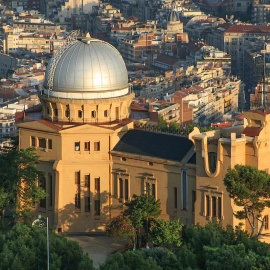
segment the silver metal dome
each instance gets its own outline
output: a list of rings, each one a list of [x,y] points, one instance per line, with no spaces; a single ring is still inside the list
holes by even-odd
[[[53,57],[46,71],[44,87],[45,94],[61,98],[90,99],[115,97],[124,95],[128,93],[128,76],[125,64],[119,52],[111,45],[103,41],[96,39],[86,39],[82,40],[77,40],[61,48]]]

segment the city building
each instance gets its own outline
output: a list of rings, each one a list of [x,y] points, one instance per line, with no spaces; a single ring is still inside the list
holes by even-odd
[[[255,0],[253,1],[252,14],[252,22],[256,24],[266,24],[268,21],[269,23],[270,15],[270,1],[260,0]]]
[[[269,141],[269,110],[253,110],[244,112],[244,125],[240,125],[216,131],[212,131],[200,133],[197,129],[189,136],[194,143],[196,154],[196,185],[195,220],[195,224],[199,223],[203,226],[210,221],[217,220],[221,221],[223,226],[232,225],[234,228],[238,226],[250,233],[251,231],[250,226],[247,220],[240,220],[235,217],[233,213],[239,210],[239,206],[235,205],[229,196],[223,183],[223,180],[227,172],[228,166],[232,168],[237,164],[253,166],[259,170],[263,170],[269,173],[269,161],[265,158],[270,152],[268,141]],[[269,243],[269,229],[268,224],[263,226],[262,235],[258,238]],[[268,207],[262,213],[262,219],[268,220],[270,212]],[[255,222],[258,233],[260,223],[257,219]]]
[[[48,217],[56,231],[69,233],[80,232],[103,232],[108,219],[117,215],[124,208],[123,203],[131,200],[134,193],[138,195],[150,190],[151,194],[161,201],[162,217],[166,219],[179,218],[185,224],[204,224],[211,220],[219,220],[224,225],[238,226],[241,221],[245,229],[249,231],[248,222],[237,220],[233,214],[238,207],[234,205],[223,184],[223,179],[228,167],[237,164],[253,165],[259,169],[269,170],[269,165],[264,157],[269,151],[268,136],[268,120],[269,114],[264,111],[245,112],[245,124],[226,129],[200,133],[197,128],[187,137],[178,135],[158,133],[134,129],[133,124],[129,119],[131,102],[134,96],[128,84],[127,70],[120,54],[113,46],[96,39],[80,39],[67,44],[54,55],[46,72],[44,88],[40,96],[42,104],[42,119],[30,122],[27,114],[18,124],[20,137],[19,142],[20,148],[34,147],[40,158],[39,168],[45,172],[45,178],[40,180],[48,195],[31,213],[35,216],[40,214]],[[216,89],[217,95],[220,95],[221,106],[235,108],[231,101],[236,103],[238,99],[227,82],[224,88]],[[269,215],[269,209],[265,209],[263,216]],[[197,87],[200,92],[205,92],[202,88]],[[267,232],[268,228],[264,228],[263,234]],[[179,111],[177,104],[174,110]],[[216,80],[223,80],[217,76]],[[208,100],[202,96],[201,100]]]

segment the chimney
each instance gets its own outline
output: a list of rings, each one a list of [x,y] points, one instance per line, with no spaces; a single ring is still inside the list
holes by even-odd
[[[154,109],[153,105],[150,105],[149,103],[149,112],[153,112],[154,110]]]

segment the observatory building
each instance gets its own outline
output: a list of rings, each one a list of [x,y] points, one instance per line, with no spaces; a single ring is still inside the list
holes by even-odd
[[[38,205],[33,215],[42,214],[49,217],[51,222],[58,231],[84,231],[99,230],[105,223],[109,214],[109,195],[112,164],[110,152],[125,132],[132,128],[133,124],[129,120],[130,104],[134,96],[130,88],[125,64],[120,54],[114,47],[107,43],[96,39],[84,39],[73,41],[64,46],[53,56],[46,72],[44,88],[40,96],[42,107],[42,120],[25,122],[18,125],[20,129],[20,148],[34,147],[40,157],[40,163],[39,168],[45,172],[46,176],[41,182],[48,194],[47,198]]]
[[[64,46],[53,56],[46,72],[44,88],[40,96],[42,104],[42,117],[38,120],[30,121],[26,117],[19,125],[19,149],[34,147],[40,159],[39,168],[45,172],[45,177],[39,182],[49,195],[32,210],[33,216],[47,216],[56,231],[69,233],[80,232],[104,232],[107,220],[122,211],[124,203],[131,200],[133,194],[140,195],[147,191],[161,202],[161,218],[174,220],[178,218],[186,225],[199,223],[203,225],[212,220],[218,220],[225,226],[229,224],[235,227],[242,223],[245,230],[250,231],[249,222],[234,217],[234,212],[239,209],[228,195],[223,180],[229,166],[233,167],[237,164],[250,165],[269,173],[270,167],[267,157],[270,152],[270,110],[256,110],[244,113],[245,124],[221,130],[217,130],[200,133],[197,127],[188,137],[172,134],[165,134],[133,129],[133,122],[129,120],[131,102],[134,96],[128,83],[126,66],[119,52],[108,43],[95,39],[83,39],[72,41]],[[261,213],[264,220],[262,231],[264,235],[262,239],[269,242],[269,207]],[[256,233],[260,227],[259,220],[256,224]]]
[[[186,224],[194,224],[194,218],[192,212],[186,210],[192,208],[191,203],[188,199],[195,188],[195,177],[191,178],[187,187],[188,178],[187,167],[192,166],[194,175],[194,158],[193,144],[187,137],[165,134],[160,134],[147,131],[133,129],[133,122],[129,120],[131,102],[134,96],[128,83],[128,77],[125,64],[120,54],[114,47],[107,43],[96,39],[83,39],[73,41],[63,47],[53,56],[46,72],[44,88],[40,96],[42,107],[42,116],[40,120],[30,121],[26,118],[19,125],[20,148],[34,147],[40,158],[39,168],[45,172],[45,176],[40,183],[49,195],[32,211],[33,216],[42,215],[48,217],[55,230],[59,232],[101,232],[105,230],[106,221],[123,210],[123,204],[131,200],[133,194],[140,195],[147,191],[161,201],[162,212],[161,217],[165,219],[174,219],[181,216]],[[184,188],[183,196],[179,196]]]

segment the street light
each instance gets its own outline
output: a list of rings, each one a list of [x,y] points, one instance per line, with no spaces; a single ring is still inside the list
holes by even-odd
[[[50,265],[49,250],[49,231],[48,216],[46,219],[47,238],[47,269],[50,270]],[[41,218],[41,214],[40,216],[39,214],[38,219],[37,219],[32,222],[32,226],[37,225],[41,226],[39,227],[46,225],[43,223],[45,223]]]

